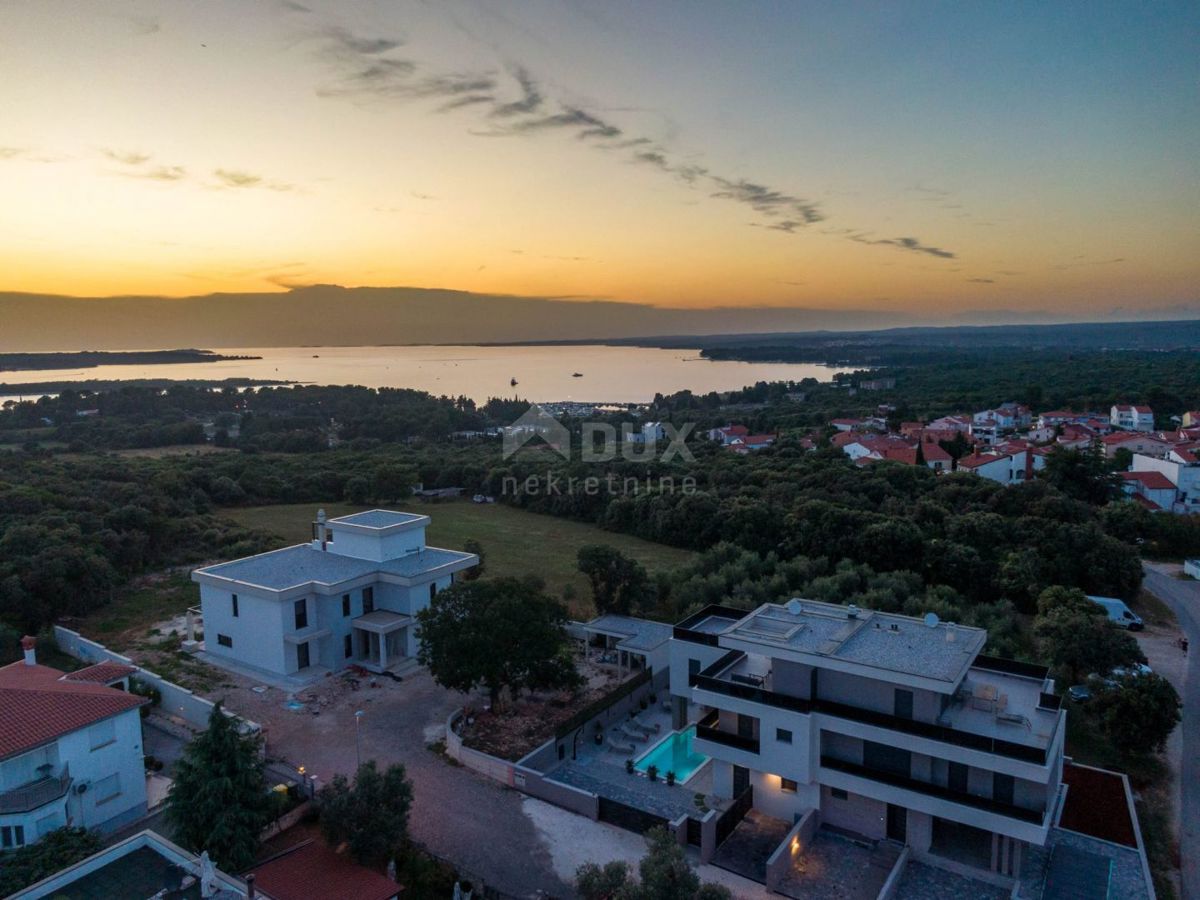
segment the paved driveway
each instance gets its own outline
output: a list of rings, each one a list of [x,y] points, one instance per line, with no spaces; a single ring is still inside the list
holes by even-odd
[[[1189,653],[1181,696],[1184,704],[1181,732],[1183,741],[1181,770],[1178,774],[1181,794],[1180,803],[1180,851],[1182,862],[1183,896],[1200,898],[1200,667],[1195,658],[1200,649],[1200,582],[1181,580],[1173,576],[1181,567],[1161,564],[1145,563],[1143,586],[1169,606],[1176,615],[1190,643]]]
[[[286,759],[326,783],[337,772],[352,775],[357,765],[355,709],[364,710],[359,726],[363,761],[374,758],[381,764],[403,762],[414,787],[414,802],[410,817],[410,834],[431,851],[454,862],[466,874],[509,894],[524,897],[541,890],[558,897],[571,896],[572,890],[554,870],[549,853],[532,820],[522,811],[522,795],[448,762],[426,747],[442,733],[446,717],[463,699],[436,686],[422,670],[404,678],[399,684],[381,678],[379,687],[349,692],[341,679],[325,679],[314,691],[330,700],[317,715],[284,710],[285,694],[273,688],[260,695],[249,691],[249,683],[226,691],[228,706],[268,727],[268,754]]]

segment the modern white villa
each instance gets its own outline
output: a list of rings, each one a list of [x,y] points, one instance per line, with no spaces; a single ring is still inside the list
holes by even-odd
[[[821,826],[908,846],[915,856],[937,854],[1007,878],[1018,875],[1026,847],[1045,845],[1062,792],[1065,713],[1044,668],[982,655],[986,631],[937,621],[931,614],[925,620],[794,598],[783,605],[767,604],[750,613],[712,606],[676,626],[671,649],[671,688],[676,728],[685,726],[691,703],[699,706],[693,751],[713,758],[713,793],[736,799],[752,789],[752,807],[771,818],[794,822],[815,810]]]
[[[477,555],[427,546],[425,536],[429,516],[378,509],[327,520],[323,510],[318,512],[310,542],[194,570],[192,577],[200,586],[205,652],[211,661],[284,677],[311,679],[355,664],[377,673],[392,669],[416,656],[418,643],[414,617],[438,591],[449,587],[457,574],[478,564]]]
[[[35,842],[47,833],[67,825],[112,831],[145,815],[147,804],[140,707],[149,701],[126,691],[130,667],[104,662],[68,674],[36,663],[34,638],[24,638],[24,660],[0,667],[0,850],[9,850]]]

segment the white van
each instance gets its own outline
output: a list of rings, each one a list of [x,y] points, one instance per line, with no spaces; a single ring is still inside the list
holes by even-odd
[[[1124,602],[1118,599],[1088,595],[1088,599],[1098,604],[1104,608],[1110,621],[1119,627],[1134,631],[1142,630],[1144,626],[1142,619],[1136,614],[1132,612]]]

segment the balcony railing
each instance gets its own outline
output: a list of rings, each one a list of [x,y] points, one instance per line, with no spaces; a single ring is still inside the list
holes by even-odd
[[[754,754],[759,754],[760,743],[758,738],[744,736],[724,731],[719,728],[719,715],[715,710],[697,723],[696,738]]]
[[[64,796],[69,788],[71,781],[68,766],[64,764],[60,774],[56,776],[47,776],[0,794],[0,814],[12,814],[27,813]]]
[[[1042,765],[1046,764],[1048,749],[1013,742],[935,724],[897,717],[893,715],[826,700],[811,700],[778,693],[760,687],[728,681],[718,676],[746,656],[742,651],[732,651],[694,677],[694,686],[698,689],[804,714],[815,712],[966,748]]]
[[[827,756],[821,756],[822,767],[944,800],[1039,825],[1044,821],[1044,811],[1029,809],[993,799],[954,790],[898,774],[871,768]]]

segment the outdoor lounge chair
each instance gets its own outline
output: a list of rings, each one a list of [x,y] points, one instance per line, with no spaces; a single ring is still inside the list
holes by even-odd
[[[656,722],[648,723],[643,721],[639,718],[634,718],[630,724],[635,728],[639,730],[644,731],[647,735],[660,733],[662,727],[660,723]]]
[[[607,748],[611,751],[627,755],[635,753],[635,747],[631,744],[624,744],[616,742],[611,736],[606,739]]]
[[[632,740],[636,742],[646,742],[649,738],[649,733],[638,728],[635,723],[629,722],[620,726],[620,731]]]

